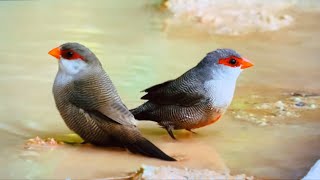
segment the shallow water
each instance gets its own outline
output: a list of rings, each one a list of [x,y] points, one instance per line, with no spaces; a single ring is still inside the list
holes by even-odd
[[[277,120],[276,124],[262,127],[249,122],[235,119],[231,112],[237,103],[253,95],[263,97],[261,101],[267,102],[282,97],[282,93],[293,92],[299,90],[314,92],[319,92],[320,63],[318,59],[320,36],[319,11],[303,11],[299,8],[289,9],[289,13],[295,17],[295,24],[276,32],[256,33],[236,37],[222,36],[214,36],[192,29],[173,29],[163,32],[163,22],[168,14],[159,10],[149,1],[134,2],[102,1],[79,2],[70,4],[63,1],[0,1],[1,30],[0,35],[0,88],[0,136],[0,178],[98,178],[121,175],[137,169],[142,164],[167,165],[195,168],[211,168],[223,171],[228,167],[232,173],[245,173],[259,177],[272,178],[301,178],[319,157],[320,137],[319,109],[302,111],[300,117]],[[53,80],[57,70],[57,62],[46,53],[51,49],[67,41],[77,41],[87,46],[99,57],[118,90],[127,107],[133,108],[143,102],[138,99],[142,94],[138,92],[154,84],[176,77],[194,65],[208,52],[216,48],[225,47],[233,48],[255,63],[254,67],[243,72],[239,79],[233,104],[227,114],[216,124],[197,130],[197,135],[182,131],[177,132],[178,142],[172,141],[164,131],[151,122],[138,124],[143,134],[169,154],[184,157],[181,162],[169,163],[128,153],[117,149],[98,148],[91,146],[68,145],[48,148],[23,149],[27,139],[37,136],[47,137],[70,133],[56,110],[51,91]]]

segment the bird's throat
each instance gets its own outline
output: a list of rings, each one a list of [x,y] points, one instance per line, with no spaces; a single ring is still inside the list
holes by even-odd
[[[72,60],[68,60],[61,58],[59,62],[59,71],[61,71],[65,73],[70,75],[74,75],[78,73],[87,67],[88,65],[87,63],[80,59]]]
[[[55,85],[60,86],[64,86],[68,84],[72,81],[78,76],[79,76],[78,73],[83,70],[88,66],[86,63],[81,60],[72,60],[60,59],[59,62],[59,70],[56,76],[55,83]]]

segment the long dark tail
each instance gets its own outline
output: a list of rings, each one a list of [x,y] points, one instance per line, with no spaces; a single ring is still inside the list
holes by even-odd
[[[162,151],[152,143],[148,140],[143,137],[140,137],[137,141],[127,144],[126,143],[126,147],[130,152],[135,153],[141,154],[147,156],[156,158],[168,161],[176,161],[175,159],[169,156]]]

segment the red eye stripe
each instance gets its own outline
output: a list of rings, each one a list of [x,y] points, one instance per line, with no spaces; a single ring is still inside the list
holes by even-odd
[[[242,59],[235,56],[230,56],[230,57],[222,59],[221,58],[218,62],[218,64],[222,64],[230,67],[239,67],[242,63],[243,60]]]
[[[83,57],[76,52],[72,50],[61,50],[61,51],[60,53],[62,58],[69,60],[74,60],[79,59],[83,60]]]

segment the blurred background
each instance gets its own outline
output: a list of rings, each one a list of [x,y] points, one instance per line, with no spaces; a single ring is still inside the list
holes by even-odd
[[[140,91],[154,84],[175,78],[198,63],[207,53],[218,48],[232,48],[254,63],[254,67],[243,72],[238,81],[234,100],[231,107],[225,116],[214,125],[197,130],[198,134],[193,135],[183,131],[177,133],[181,141],[174,142],[168,138],[166,132],[153,123],[140,123],[139,127],[145,136],[170,153],[182,154],[190,148],[189,158],[194,160],[190,162],[180,162],[179,167],[208,168],[214,167],[216,155],[220,158],[232,173],[244,173],[258,177],[269,178],[301,178],[320,156],[319,108],[320,72],[319,52],[320,32],[320,0],[292,0],[270,1],[249,0],[243,1],[197,0],[183,1],[175,0],[163,1],[157,0],[123,1],[111,0],[107,1],[99,0],[84,1],[58,0],[53,1],[37,0],[24,1],[0,1],[0,40],[0,167],[0,178],[11,179],[68,178],[101,178],[133,171],[142,163],[161,165],[165,163],[118,151],[76,146],[53,148],[24,149],[24,144],[28,139],[36,136],[49,137],[70,133],[56,110],[52,94],[53,81],[58,68],[57,61],[46,53],[64,42],[78,42],[88,47],[97,55],[116,87],[123,101],[130,109],[144,102],[138,99],[143,95]],[[210,154],[205,149],[210,149],[215,155]],[[206,153],[204,157],[199,156],[202,152]],[[83,168],[87,171],[78,171]]]

